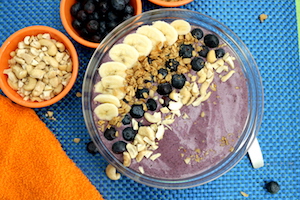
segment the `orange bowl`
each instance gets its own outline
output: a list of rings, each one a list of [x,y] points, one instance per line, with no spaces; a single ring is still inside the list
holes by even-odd
[[[157,5],[165,7],[178,7],[189,3],[193,1],[194,0],[187,0],[171,1],[155,0],[148,0],[151,2]]]
[[[45,26],[31,26],[22,29],[14,33],[9,37],[5,41],[0,49],[0,63],[1,61],[0,70],[0,88],[6,96],[16,103],[23,106],[33,108],[39,108],[49,106],[57,102],[67,95],[73,86],[76,80],[78,73],[78,56],[75,48],[72,43],[64,34],[57,30],[53,28]],[[73,66],[72,74],[69,82],[61,92],[57,95],[51,99],[40,102],[35,102],[23,100],[23,98],[18,94],[16,90],[12,89],[7,82],[8,76],[2,72],[10,67],[8,62],[11,58],[10,53],[17,49],[19,42],[23,40],[26,36],[35,36],[39,34],[43,34],[48,32],[53,40],[54,39],[59,42],[63,43],[70,54],[72,60]]]
[[[73,4],[74,4],[78,1],[74,0],[61,0],[60,7],[60,17],[63,25],[67,32],[74,40],[83,45],[92,48],[97,48],[100,43],[97,43],[91,42],[82,38],[73,27],[72,24],[73,16],[72,16],[70,11]],[[137,15],[142,13],[142,4],[141,0],[130,0],[130,4],[134,9],[134,15]]]

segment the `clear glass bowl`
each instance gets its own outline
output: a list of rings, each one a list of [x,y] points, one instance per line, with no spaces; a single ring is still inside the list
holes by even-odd
[[[95,51],[88,65],[84,79],[83,86],[83,112],[85,121],[89,134],[103,157],[111,164],[116,167],[119,172],[137,182],[153,187],[169,189],[180,189],[198,186],[214,180],[227,172],[237,164],[245,155],[258,133],[261,123],[263,115],[263,88],[259,71],[255,61],[248,49],[242,41],[230,29],[219,22],[207,16],[200,13],[184,9],[179,9],[168,8],[164,9],[159,9],[145,12],[126,21],[121,24],[108,34]],[[213,32],[223,39],[237,55],[243,72],[247,80],[248,92],[248,115],[245,127],[235,147],[236,149],[215,166],[204,171],[199,174],[187,178],[171,180],[146,176],[131,169],[123,166],[121,162],[105,147],[100,137],[95,123],[93,119],[92,100],[92,94],[95,78],[99,74],[97,70],[104,56],[109,50],[118,40],[142,25],[149,24],[158,20],[171,21],[177,19],[183,19],[187,21],[193,26],[198,26]]]

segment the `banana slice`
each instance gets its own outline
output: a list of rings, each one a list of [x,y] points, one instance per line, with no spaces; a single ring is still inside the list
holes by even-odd
[[[101,64],[101,65],[98,70],[101,77],[104,77],[114,75],[118,75],[124,78],[126,77],[126,72],[125,72],[127,68],[123,63],[117,62],[108,62]]]
[[[175,28],[168,23],[163,21],[157,21],[153,22],[153,27],[157,28],[159,30],[163,33],[166,38],[167,44],[170,45],[174,44],[177,40],[178,38],[178,34]]]
[[[127,44],[134,47],[139,53],[139,56],[148,56],[150,53],[153,47],[152,42],[149,38],[144,35],[143,35],[136,33],[132,33],[134,34],[130,34],[125,37],[123,43]]]
[[[103,77],[101,81],[104,88],[119,88],[124,86],[124,81],[126,80],[122,77],[118,75],[110,75],[112,76],[107,76]]]
[[[191,31],[191,27],[189,23],[187,21],[183,20],[174,20],[170,25],[174,27],[178,34],[179,35],[184,35],[190,32]]]
[[[120,62],[126,65],[127,67],[128,68],[132,68],[134,64],[138,61],[139,55],[138,51],[133,47],[127,44],[116,44],[111,48],[109,52],[109,56],[113,61]]]
[[[124,98],[126,94],[125,89],[124,91],[123,87],[119,88],[104,88],[101,81],[100,81],[93,87],[95,87],[94,90],[96,93],[110,94],[116,97],[120,100]]]
[[[108,103],[104,103],[102,104],[101,104],[94,109],[94,112],[99,119],[101,120],[105,120],[109,121],[115,117],[118,116],[119,112],[118,114],[118,109],[114,104]]]
[[[163,33],[156,28],[152,26],[148,25],[143,25],[137,29],[136,33],[144,35],[148,37],[152,42],[153,48],[157,47],[162,48],[166,39],[166,38]]]
[[[109,103],[113,104],[118,107],[122,107],[121,106],[119,99],[113,95],[109,94],[101,94],[97,95],[94,99],[94,101],[96,101],[102,103]]]

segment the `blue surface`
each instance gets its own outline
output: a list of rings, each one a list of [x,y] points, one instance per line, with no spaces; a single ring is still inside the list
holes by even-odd
[[[107,178],[104,171],[107,163],[100,155],[92,156],[85,151],[86,144],[90,141],[81,110],[81,98],[76,97],[76,93],[81,91],[83,77],[88,61],[93,53],[91,49],[85,47],[72,40],[78,52],[80,60],[80,70],[76,84],[66,98],[52,106],[40,109],[34,109],[56,136],[69,156],[86,175],[106,199],[203,199],[207,200],[214,199],[300,199],[300,144],[299,95],[300,87],[299,83],[300,67],[299,55],[295,1],[264,0],[258,1],[252,0],[232,1],[196,0],[182,8],[198,11],[208,15],[223,23],[233,30],[244,42],[249,48],[257,62],[261,73],[265,92],[265,113],[261,129],[258,137],[265,158],[265,167],[258,169],[253,169],[247,155],[231,171],[214,181],[204,185],[189,189],[179,190],[167,190],[152,188],[139,184],[123,176],[119,181],[112,181]],[[64,29],[59,17],[59,0],[46,0],[42,1],[32,0],[0,0],[0,39],[1,45],[9,35],[24,27],[37,24],[50,26],[59,30],[68,35]],[[276,180],[282,187],[278,194],[272,195],[263,188],[265,181]],[[143,0],[144,11],[160,7]],[[258,16],[263,13],[268,14],[268,19],[263,23],[259,23]],[[46,118],[45,113],[50,110],[54,112],[55,121]],[[239,191],[243,191],[249,194],[248,198],[242,196]],[[73,139],[77,137],[81,139],[79,144],[74,143]]]

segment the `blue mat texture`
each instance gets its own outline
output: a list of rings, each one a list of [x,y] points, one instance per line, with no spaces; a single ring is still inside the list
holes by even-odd
[[[75,84],[71,91],[64,99],[48,108],[34,109],[55,135],[68,155],[98,189],[105,199],[110,200],[132,199],[136,200],[155,199],[198,199],[204,200],[255,199],[283,199],[300,200],[300,104],[299,100],[300,82],[300,65],[298,43],[296,7],[296,0],[263,0],[259,1],[253,0],[227,1],[205,0],[195,0],[191,3],[181,7],[203,13],[212,17],[229,27],[241,38],[251,51],[259,67],[264,87],[264,117],[258,138],[262,149],[265,161],[265,167],[254,170],[247,155],[232,170],[216,180],[201,186],[189,189],[177,190],[168,190],[152,188],[137,183],[124,176],[119,181],[112,181],[107,178],[104,171],[107,163],[101,155],[91,155],[86,150],[86,145],[90,140],[84,121],[82,113],[81,98],[76,97],[76,93],[81,91],[83,78],[88,62],[92,55],[93,50],[83,46],[72,40],[79,54],[80,66],[79,75]],[[33,25],[45,25],[58,29],[69,37],[62,25],[59,14],[59,0],[0,0],[0,45],[13,33],[22,28]],[[265,181],[277,181],[281,187],[279,193],[272,195],[264,189]],[[155,9],[160,7],[143,0],[143,11]],[[260,23],[258,16],[263,13],[269,15],[264,23]],[[51,120],[45,116],[48,111],[53,111],[56,120]],[[78,144],[73,142],[74,137],[82,139]],[[240,190],[247,193],[248,197],[241,196]]]

